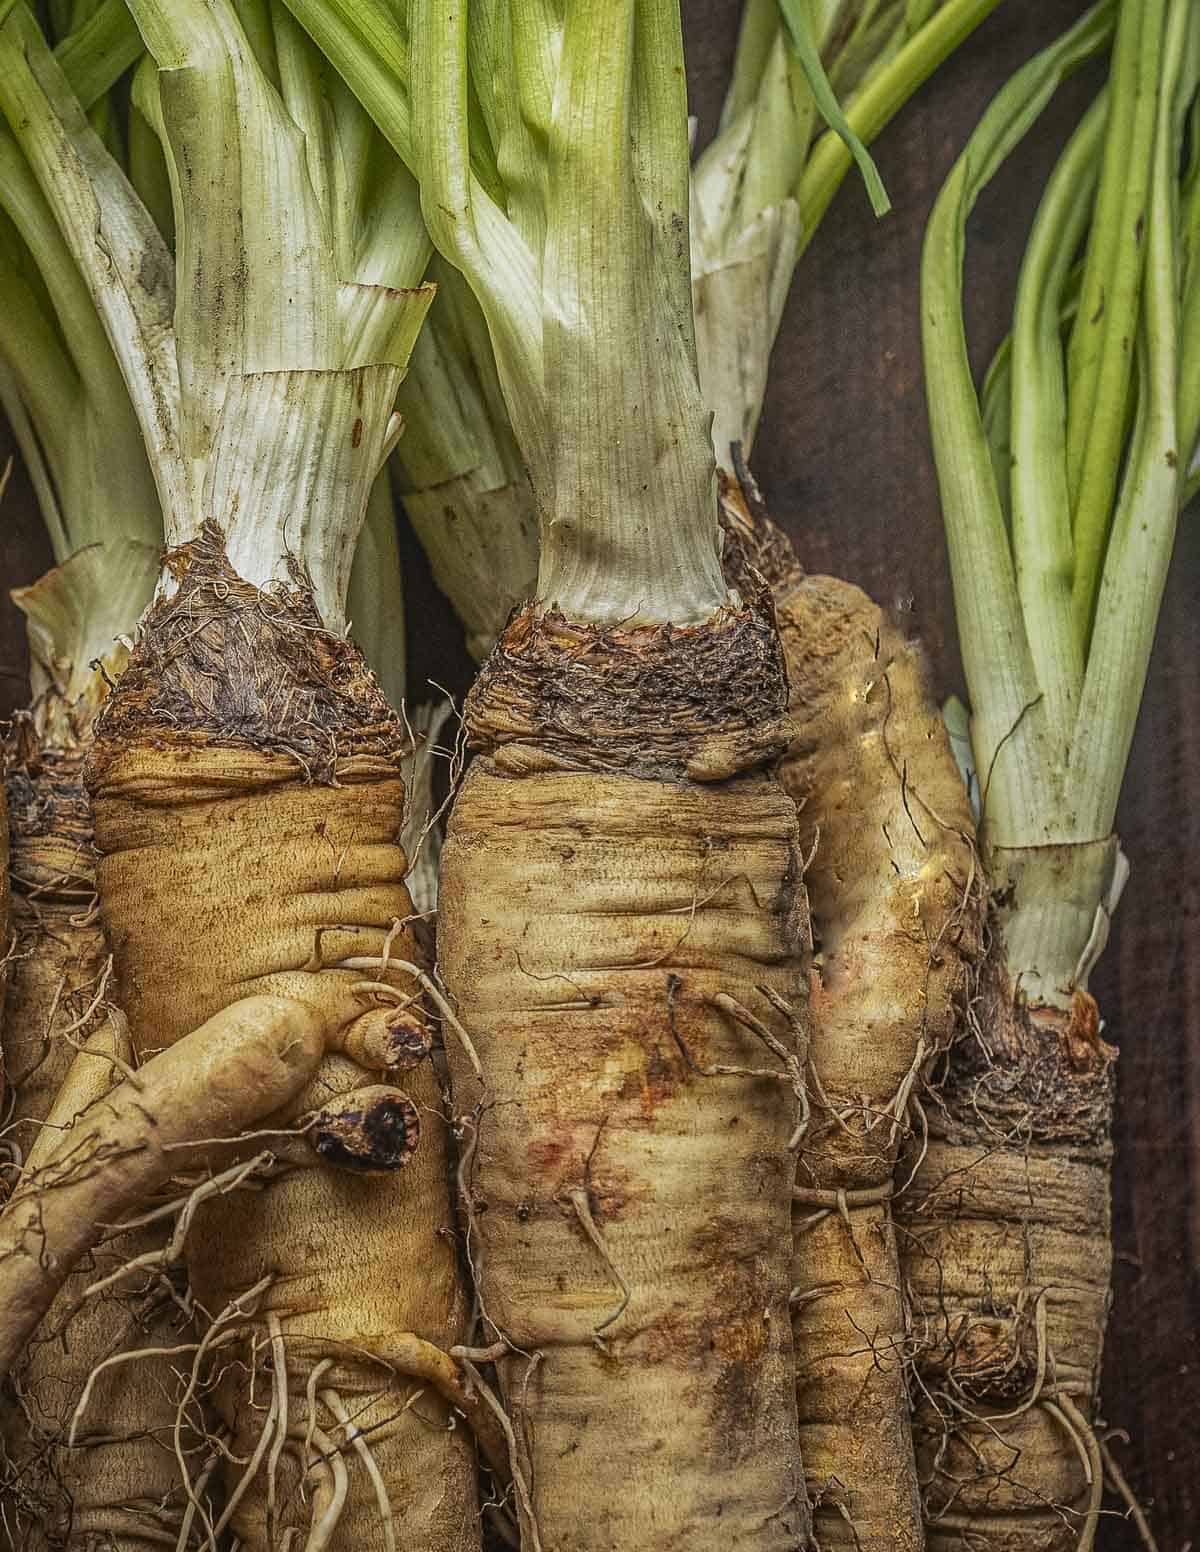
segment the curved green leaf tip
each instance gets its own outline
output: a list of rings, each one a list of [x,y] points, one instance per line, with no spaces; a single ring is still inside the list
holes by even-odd
[[[891,210],[891,204],[880,175],[868,150],[851,128],[842,111],[824,69],[811,27],[806,0],[777,0],[792,47],[806,78],[818,110],[827,125],[843,141],[859,169],[875,216],[880,218]]]

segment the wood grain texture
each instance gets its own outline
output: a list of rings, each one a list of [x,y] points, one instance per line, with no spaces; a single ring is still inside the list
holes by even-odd
[[[1133,1442],[1113,1449],[1147,1502],[1161,1552],[1200,1547],[1200,993],[1200,737],[1200,511],[1184,520],[1118,822],[1134,871],[1094,988],[1121,1052],[1117,1131],[1115,1304],[1108,1339],[1103,1408],[1111,1424],[1128,1429]],[[930,205],[957,149],[992,93],[1014,68],[1083,10],[1082,0],[1004,0],[998,11],[884,134],[877,156],[896,209],[883,224],[874,223],[859,185],[844,186],[803,263],[777,350],[754,462],[775,517],[792,534],[806,567],[838,571],[905,612],[928,646],[940,692],[962,687],[921,380],[916,286],[920,241]],[[1090,92],[1084,77],[1074,80],[979,205],[969,236],[969,319],[974,357],[981,366],[1005,330],[1015,274],[1042,179]],[[0,711],[20,703],[23,668],[7,588],[40,574],[49,558],[26,486],[15,477],[0,513]],[[458,691],[471,671],[447,607],[404,533],[412,698],[427,698],[429,679]],[[692,99],[704,139],[712,132],[736,34],[738,0],[683,0]],[[1099,1552],[1126,1552],[1137,1545],[1132,1529],[1115,1517],[1102,1526]]]

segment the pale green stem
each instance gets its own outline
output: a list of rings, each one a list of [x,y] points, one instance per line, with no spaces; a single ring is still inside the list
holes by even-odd
[[[335,203],[353,213],[334,220],[337,242],[347,247],[350,230],[354,231],[355,246],[361,246],[361,229],[385,218],[387,210],[379,210],[365,195],[371,184],[373,166],[385,160],[389,166],[402,168],[406,176],[411,178],[403,164],[376,129],[369,116],[336,71],[327,65],[325,75],[334,125],[335,154],[332,160]],[[422,227],[419,216],[419,192],[413,179],[416,225]],[[393,232],[393,239],[406,234]]]
[[[817,104],[798,60],[781,27],[767,60],[760,91],[748,113],[750,127],[735,194],[735,222],[743,229],[756,215],[790,197],[804,165],[818,118]],[[698,160],[693,179],[703,183],[706,162],[722,151],[720,139]]]
[[[725,602],[711,447],[696,374],[687,255],[688,152],[678,16],[674,0],[597,0],[567,13],[549,158],[548,242],[543,268],[545,393],[550,416],[552,487],[538,486],[545,470],[530,458],[530,470],[543,512],[538,590],[541,598],[576,619],[608,623],[705,620]]]
[[[103,0],[83,23],[62,40],[54,50],[55,56],[84,110],[90,110],[111,88],[119,78],[138,58],[143,51],[141,39],[124,0]]]
[[[247,41],[264,76],[277,91],[281,91],[282,86],[276,53],[276,12],[272,0],[237,0],[237,18]]]
[[[339,274],[353,274],[359,283],[404,288],[420,285],[432,248],[421,219],[419,187],[398,157],[384,143],[366,113],[280,0],[271,0],[276,46],[275,62],[285,108],[304,136],[309,177],[316,199],[330,225]]]
[[[510,426],[484,320],[464,279],[439,259],[429,272],[440,288],[397,402],[407,426],[392,461],[406,510],[429,559],[437,585],[447,595],[464,627],[469,651],[479,659],[489,653],[514,606],[535,596],[538,558],[538,525],[535,503]]]
[[[125,397],[123,383],[88,291],[63,237],[52,211],[18,146],[9,136],[0,131],[0,201],[30,251],[51,297],[63,339],[90,398],[100,406]]]
[[[127,160],[122,126],[115,111],[113,102],[106,96],[97,101],[87,115],[88,120],[103,145],[115,162],[123,166]]]
[[[204,511],[199,494],[232,374],[244,372],[340,366],[341,332],[336,310],[337,281],[328,232],[308,182],[303,142],[224,4],[204,5],[137,0],[130,7],[159,68],[158,85],[169,166],[173,166],[176,237],[175,352],[179,363],[184,465],[189,484],[189,526],[198,530]]]
[[[718,136],[745,113],[751,111],[758,93],[768,58],[780,31],[780,17],[778,0],[745,0],[738,36],[731,79],[722,107]]]
[[[1121,5],[1110,73],[1110,100],[1100,187],[1089,242],[1079,309],[1072,332],[1068,360],[1069,381],[1067,449],[1075,555],[1073,605],[1076,631],[1085,649],[1089,638],[1117,480],[1137,325],[1142,270],[1146,249],[1146,211],[1158,93],[1166,0],[1140,0]]]
[[[162,239],[120,171],[92,131],[37,26],[24,6],[17,2],[0,25],[0,105],[53,211],[61,234],[86,285],[120,367],[149,454],[164,513],[174,513],[184,505],[178,450],[178,374],[171,332],[172,266]]]
[[[57,317],[59,328],[55,330],[26,283],[6,265],[2,271],[5,316],[0,323],[0,337],[20,380],[56,490],[56,504],[47,521],[65,524],[56,546],[59,560],[79,547],[119,533],[155,543],[159,529],[157,507],[139,430],[118,368],[87,289],[48,204],[15,142],[0,132],[0,198],[35,262]]]
[[[1200,266],[1191,276],[1182,300],[1180,334],[1185,347],[1182,353],[1178,401],[1180,465],[1189,472],[1200,446],[1200,350],[1191,342],[1200,342]]]
[[[1040,760],[1029,746],[1040,721],[1035,671],[1026,640],[1005,525],[970,373],[961,310],[963,227],[977,188],[970,185],[970,165],[960,160],[943,187],[926,232],[922,264],[922,331],[927,401],[954,591],[957,621],[974,715],[973,736],[984,801],[1006,826],[1036,809]]]
[[[355,275],[360,283],[401,288],[418,285],[428,262],[430,245],[420,217],[419,188],[396,156],[371,158],[376,135],[370,120],[342,83],[334,79],[315,45],[279,0],[272,0],[271,13],[275,51],[271,63],[288,114],[304,135],[307,169],[315,198],[331,224],[338,272]],[[389,481],[385,471],[373,483],[351,570],[347,609],[353,633],[391,704],[399,706],[405,691],[405,641],[400,559]]]
[[[1174,531],[1178,478],[1175,433],[1178,244],[1176,178],[1182,103],[1195,91],[1199,70],[1184,71],[1190,0],[1171,0],[1154,132],[1144,287],[1139,325],[1137,409],[1118,504],[1105,559],[1096,621],[1077,714],[1067,728],[1052,723],[1047,730],[1050,759],[1041,770],[1045,824],[1005,835],[987,814],[982,836],[1009,973],[1030,1003],[1068,1007],[1102,950],[1126,871],[1113,830],[1117,799],[1144,681]],[[1072,162],[1080,162],[1086,121],[1051,179],[1023,279],[1028,301],[1029,360],[1017,359],[1023,333],[1018,327],[1013,352],[1014,407],[1033,389],[1032,405],[1045,407],[1045,373],[1060,371],[1058,339],[1074,282],[1066,270],[1072,246]],[[1101,177],[1120,176],[1120,168],[1109,162]],[[1056,431],[1051,459],[1062,460]]]
[[[173,243],[175,226],[170,173],[159,135],[144,115],[139,104],[139,93],[135,90],[129,113],[129,177],[134,190],[166,241]],[[144,68],[153,76],[155,67],[147,55],[144,61]]]
[[[906,6],[894,4],[891,0],[869,0],[859,13],[852,29],[828,63],[827,72],[832,85],[844,107],[871,72],[885,67],[912,34],[928,18],[923,14],[909,18]],[[929,11],[937,10],[939,0],[932,0]]]
[[[1193,347],[1192,342],[1200,342],[1200,97],[1199,93],[1192,102],[1188,116],[1188,127],[1190,163],[1186,171],[1180,193],[1180,242],[1182,273],[1180,324],[1181,352],[1178,404],[1181,468],[1190,471],[1200,443],[1200,348]],[[1200,16],[1193,18],[1188,44],[1189,58],[1184,74],[1200,74],[1200,20]]]
[[[1013,985],[1032,1006],[1072,1007],[1074,990],[1086,990],[1088,974],[1103,948],[1124,879],[1118,837],[1106,834],[1102,839],[1010,848],[985,843],[985,857],[998,936],[1004,947],[1004,961]]]
[[[323,89],[322,56],[279,0],[273,0],[270,8],[275,46],[275,60],[281,98],[289,117],[304,136],[308,175],[317,203],[335,228],[338,223],[333,208],[333,127],[331,107]],[[335,241],[335,251],[345,252],[346,243]]]
[[[0,349],[0,404],[7,418],[30,480],[56,559],[68,552],[69,545],[58,500],[43,448],[27,409],[23,388],[4,352]]]
[[[608,0],[567,12],[546,156],[545,256],[529,243],[540,229],[529,213],[525,229],[492,200],[474,170],[466,7],[446,15],[434,0],[416,0],[412,18],[413,78],[424,83],[413,119],[425,217],[437,247],[467,276],[487,320],[509,414],[538,497],[542,526],[540,597],[581,620],[704,619],[723,602],[711,462],[696,376],[686,258],[687,198],[686,118],[677,11],[669,0]],[[509,72],[508,91],[539,101],[540,79],[518,80],[511,50],[498,44],[489,58]],[[531,212],[537,183],[519,157],[516,172]],[[481,116],[503,126],[487,86]]]
[[[404,701],[406,689],[406,651],[404,601],[398,536],[388,474],[386,469],[375,481],[368,500],[366,518],[356,547],[347,600],[348,625],[391,706],[398,709]]]
[[[1044,706],[1026,636],[1006,527],[970,370],[961,312],[966,222],[977,196],[1041,113],[1062,79],[1105,45],[1112,33],[1113,5],[1105,0],[1015,75],[992,102],[940,193],[927,229],[922,262],[922,323],[927,395],[963,654],[974,711],[973,737],[986,821],[994,844],[1037,844],[1053,838],[1057,819],[1061,757]]]
[[[1101,94],[1084,118],[1055,167],[1041,201],[1025,253],[1018,286],[1013,327],[1010,496],[1012,541],[1021,605],[1037,678],[1050,727],[1067,727],[1073,721],[1083,677],[1083,656],[1072,615],[1073,554],[1066,455],[1066,388],[1061,333],[1061,303],[1073,257],[1083,237],[1091,211],[1107,108],[1106,94]]]
[[[749,457],[767,386],[769,360],[795,265],[821,212],[815,209],[809,227],[790,195],[803,184],[818,107],[778,17],[751,4],[744,13],[738,66],[717,137],[698,159],[693,174],[692,274],[701,379],[705,402],[714,411],[713,443],[719,465],[730,465],[730,446],[737,441]],[[992,6],[955,0],[913,37],[898,61],[891,56],[925,14],[871,1],[865,5],[830,4],[814,7],[809,26],[821,49],[837,47],[834,62],[854,56],[854,69],[869,82],[859,96],[869,113],[861,125],[851,104],[849,122],[867,140]],[[852,165],[850,153],[836,134],[826,133],[817,145],[836,146],[842,158],[838,178]],[[852,23],[849,36],[837,44],[834,33]],[[756,72],[751,93],[750,67]]]
[[[352,231],[347,230],[343,237],[353,256],[353,271],[363,283],[408,288],[418,285],[428,270],[433,247],[421,216],[420,185],[377,135],[356,102],[351,104],[373,137],[372,153],[357,170],[343,151],[353,153],[345,136],[340,134],[333,161],[335,170],[334,199],[350,209],[356,205],[361,212]]]
[[[58,336],[24,279],[6,263],[0,263],[0,350],[8,359],[8,368],[35,427],[47,465],[56,484],[61,488],[69,455],[73,420],[81,399],[80,379]],[[72,547],[65,531],[56,539],[52,531],[57,559],[63,560]]]
[[[414,151],[412,117],[408,96],[409,44],[383,0],[286,0],[289,9],[345,81],[386,138],[409,168],[413,167]]]
[[[548,188],[545,150],[553,119],[555,84],[563,30],[562,9],[551,0],[524,0],[520,5],[480,5],[472,10],[467,42],[470,85],[495,153],[496,165],[503,182],[506,214],[533,253],[540,256],[545,246]],[[472,160],[477,161],[477,131],[472,124]]]
[[[1162,60],[1146,218],[1146,252],[1140,329],[1138,414],[1104,562],[1085,681],[1072,743],[1072,780],[1079,833],[1098,837],[1111,830],[1146,677],[1176,526],[1180,479],[1176,402],[1179,358],[1177,172],[1182,115],[1175,95],[1187,60],[1189,0],[1171,0]]]
[[[989,449],[997,493],[1006,522],[1011,528],[1012,398],[1012,337],[1010,333],[1002,342],[990,364],[980,392],[981,424]]]
[[[25,616],[30,649],[33,716],[43,736],[52,740],[80,730],[98,710],[112,678],[121,671],[127,658],[126,640],[131,636],[152,595],[159,568],[159,546],[115,536],[106,541],[81,548],[30,586],[13,590],[12,599]],[[45,696],[52,689],[58,697]]]
[[[430,247],[420,216],[418,187],[397,157],[372,158],[376,133],[365,112],[340,81],[331,78],[326,62],[296,20],[277,0],[271,2],[275,52],[273,64],[287,112],[304,134],[309,176],[316,199],[331,223],[338,272],[355,275],[360,283],[400,288],[418,285],[427,265]],[[389,476],[384,471],[373,484],[350,575],[347,609],[351,630],[392,706],[400,706],[405,692],[405,626],[399,549]]]
[[[406,420],[406,430],[395,455],[404,490],[432,488],[478,469],[487,489],[526,479],[523,461],[511,427],[486,324],[473,294],[462,276],[437,255],[428,272],[438,289],[437,299],[414,352],[410,373],[401,389],[398,404]]]
[[[998,492],[1007,522],[1010,520],[1011,439],[1012,405],[1012,333],[1003,339],[988,368],[980,394],[982,421],[992,459]],[[1065,289],[1059,316],[1060,336],[1065,350],[1065,339],[1077,310],[1082,272],[1081,263],[1072,267]]]
[[[467,5],[456,5],[447,17],[439,0],[412,0],[412,71],[424,86],[414,105],[413,130],[416,157],[405,157],[419,177],[425,222],[439,251],[466,275],[486,317],[515,432],[531,468],[550,468],[542,355],[542,319],[540,261],[475,174],[472,162],[467,65]],[[376,109],[364,99],[353,77],[346,76],[374,118]],[[375,118],[386,135],[386,121]]]

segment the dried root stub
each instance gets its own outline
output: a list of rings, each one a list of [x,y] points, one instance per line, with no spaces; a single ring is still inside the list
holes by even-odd
[[[695,628],[599,629],[528,611],[510,625],[468,703],[468,730],[481,749],[457,798],[442,856],[439,931],[440,966],[478,1057],[449,1041],[454,1100],[466,1143],[461,1167],[472,1259],[487,1336],[501,1343],[500,1376],[527,1493],[522,1542],[546,1552],[647,1552],[661,1548],[796,1552],[810,1532],[797,1451],[789,1314],[791,1186],[802,1110],[805,908],[794,808],[761,765],[779,747],[785,690],[773,631],[761,615],[733,610]]]
[[[795,1200],[794,1332],[801,1445],[819,1543],[830,1552],[913,1552],[924,1544],[910,1428],[907,1379],[908,1324],[891,1204],[897,1153],[911,1134],[909,1100],[929,1059],[950,1042],[979,945],[982,892],[977,885],[971,813],[919,650],[860,589],[837,578],[804,575],[786,536],[766,517],[752,481],[722,481],[729,572],[741,590],[769,584],[788,665],[795,736],[780,766],[780,780],[798,808],[815,947],[810,1024],[811,1120],[800,1159]]]
[[[1072,1552],[1093,1542],[1102,1486],[1100,1450],[1091,1428],[1107,1312],[1111,1256],[1109,1182],[1115,1050],[1099,1037],[1096,1003],[1079,991],[1070,1010],[1028,1009],[1019,1000],[998,948],[985,965],[967,1036],[954,1050],[943,1080],[926,1101],[930,1137],[911,1190],[900,1202],[906,1265],[916,1316],[915,1432],[930,1552],[948,1552],[966,1545],[1006,1552]]]
[[[399,1544],[450,1552],[479,1544],[472,1446],[441,1395],[394,1356],[460,1342],[466,1313],[458,1283],[442,1098],[419,1025],[419,988],[405,968],[416,955],[401,847],[403,732],[352,644],[323,631],[305,585],[261,593],[231,572],[213,528],[174,558],[179,591],[154,611],[102,721],[92,770],[102,907],[138,1052],[173,1043],[194,1021],[253,991],[287,995],[313,1010],[331,1048],[301,1103],[320,1117],[329,1164],[278,1173],[237,1199],[199,1209],[186,1249],[193,1293],[213,1335],[208,1377],[230,1438],[223,1467],[231,1530],[247,1552],[266,1552],[296,1531],[301,1544],[364,1552]],[[418,1060],[394,1086],[389,1075],[414,1055]],[[367,961],[371,970],[335,968],[345,960]]]

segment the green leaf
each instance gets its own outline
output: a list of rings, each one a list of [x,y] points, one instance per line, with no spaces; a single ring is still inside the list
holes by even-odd
[[[1011,480],[1012,336],[1010,332],[997,349],[986,373],[980,394],[981,422],[991,458],[998,497],[1007,524],[1011,524],[1010,485]]]
[[[143,51],[142,41],[124,0],[103,0],[83,25],[68,35],[55,49],[55,57],[85,111],[91,109],[136,61]]]
[[[1146,214],[1162,62],[1162,44],[1167,0],[1139,0],[1121,5],[1109,81],[1110,101],[1097,206],[1089,235],[1081,299],[1070,339],[1067,451],[1075,555],[1074,590],[1075,627],[1083,648],[1088,641],[1124,443],[1127,392],[1133,367],[1146,239]]]
[[[439,0],[412,0],[412,74],[424,84],[413,115],[414,160],[410,163],[419,177],[423,213],[429,232],[439,251],[466,276],[486,318],[515,433],[530,468],[548,469],[547,412],[543,372],[541,259],[474,173],[472,158],[472,126],[467,61],[467,4],[456,5],[447,18]]]
[[[126,387],[123,393],[111,376],[114,403],[131,401],[144,438],[164,510],[174,510],[182,500],[178,429],[179,390],[172,336],[173,266],[158,232],[123,175],[97,138],[29,11],[18,2],[0,28],[0,107],[20,144],[101,319]],[[95,371],[100,372],[100,357],[87,353]]]
[[[976,763],[983,776],[984,807],[993,844],[1035,844],[1050,837],[1058,814],[1057,761],[1026,636],[1006,526],[971,373],[963,324],[963,277],[966,221],[980,193],[1039,117],[1064,77],[1104,47],[1112,33],[1114,5],[1100,0],[1070,30],[1021,69],[994,98],[944,184],[928,224],[922,259],[922,332],[927,396],[960,636],[973,708]]]
[[[374,481],[367,505],[367,515],[355,550],[347,599],[348,621],[353,639],[357,642],[391,706],[396,709],[403,707],[406,691],[406,634],[401,562],[397,529],[397,514],[393,504],[387,470]],[[412,800],[406,791],[406,806]]]
[[[0,402],[29,477],[56,560],[65,557],[70,547],[54,482],[50,472],[49,461],[56,451],[37,431],[29,406],[36,403],[41,386],[36,379],[30,382],[29,359],[19,352],[29,348],[19,337],[34,317],[28,312],[20,321],[24,327],[15,333],[6,328],[0,355]],[[0,306],[7,308],[14,304],[14,299],[0,277]],[[48,425],[52,427],[60,404],[70,400],[52,398]],[[0,479],[0,497],[7,482],[9,470],[8,465]],[[29,298],[18,293],[15,303],[18,307]],[[18,376],[17,364],[22,364],[27,369]]]
[[[1051,174],[1037,212],[1021,268],[1014,315],[1011,384],[1011,534],[1025,627],[1049,723],[1066,727],[1074,716],[1083,674],[1083,653],[1071,613],[1074,569],[1067,460],[1067,386],[1061,334],[1062,304],[1074,257],[1084,237],[1092,208],[1109,99],[1105,91],[1092,104]]]
[[[994,11],[1001,0],[948,0],[880,71],[872,73],[845,108],[847,121],[862,140],[870,143],[948,55]],[[817,140],[796,191],[802,225],[802,246],[811,241],[820,220],[853,162],[844,142],[831,130]]]
[[[847,121],[829,83],[812,30],[805,0],[778,0],[793,47],[800,62],[821,116],[847,147],[857,166],[865,184],[874,214],[879,218],[891,209],[890,202],[877,169],[866,147]]]
[[[1180,351],[1195,347],[1195,342],[1181,341],[1179,330],[1179,215],[1177,182],[1185,106],[1196,90],[1199,58],[1189,46],[1192,0],[1170,0],[1159,72],[1153,157],[1146,210],[1146,248],[1138,343],[1138,409],[1104,557],[1086,674],[1072,745],[1072,763],[1078,776],[1075,795],[1079,827],[1094,836],[1105,835],[1112,826],[1147,673],[1175,533],[1182,477],[1177,402]],[[1110,175],[1122,176],[1115,164]]]

